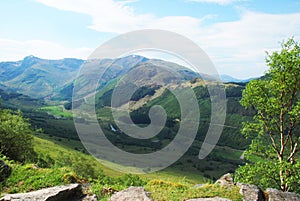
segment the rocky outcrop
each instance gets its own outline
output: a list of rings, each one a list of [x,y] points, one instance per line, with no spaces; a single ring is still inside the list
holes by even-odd
[[[27,193],[11,194],[5,195],[2,199],[1,197],[0,201],[31,201],[97,201],[97,197],[95,195],[89,196],[91,195],[84,195],[82,191],[82,188],[80,184],[71,184],[69,185],[59,186],[55,187],[42,189],[37,191]]]
[[[243,197],[243,201],[265,201],[263,191],[261,189],[254,185],[245,184],[241,183],[237,183],[237,185],[240,189],[240,193]]]
[[[150,193],[146,191],[143,187],[131,187],[129,188],[124,190],[116,193],[111,197],[109,201],[152,201],[150,198]]]
[[[224,175],[215,183],[228,188],[229,188],[233,186],[238,186],[240,189],[240,193],[243,197],[243,201],[300,201],[300,195],[295,193],[287,192],[283,192],[279,190],[270,188],[266,189],[265,193],[258,187],[254,185],[240,183],[234,184],[233,178],[232,177],[229,173]],[[202,198],[198,199],[190,200],[188,201],[200,201],[204,199]]]
[[[226,174],[221,177],[221,178],[216,181],[216,184],[220,184],[218,185],[225,187],[230,187],[234,185],[233,178],[231,174],[229,173]]]
[[[7,179],[10,175],[12,170],[11,171],[11,167],[8,166],[4,161],[0,160],[0,182],[2,182],[6,180],[6,177]]]
[[[268,197],[268,201],[300,201],[300,195],[295,193],[287,192],[283,192],[276,189],[268,188],[267,190],[266,188],[266,193]]]
[[[189,201],[232,201],[229,199],[217,197],[212,197],[214,198],[199,198],[186,200]]]

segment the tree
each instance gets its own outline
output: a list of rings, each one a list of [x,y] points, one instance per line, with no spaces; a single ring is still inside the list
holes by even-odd
[[[241,105],[247,108],[252,108],[257,111],[253,118],[253,122],[243,122],[242,134],[253,139],[247,154],[250,161],[256,160],[256,164],[249,164],[237,170],[238,179],[244,178],[244,180],[251,180],[249,174],[253,174],[256,170],[265,172],[261,179],[265,181],[273,180],[282,191],[295,190],[295,185],[299,185],[300,174],[299,165],[299,153],[300,95],[300,45],[292,38],[282,43],[282,50],[271,53],[267,53],[267,57],[266,62],[269,67],[269,69],[263,78],[249,82],[242,94]],[[241,173],[246,174],[242,177]]]
[[[33,141],[32,131],[30,125],[28,121],[22,117],[22,113],[19,111],[14,114],[9,110],[3,110],[2,111],[0,107],[0,153],[10,158],[10,159],[23,162],[30,156],[34,153],[32,141]]]

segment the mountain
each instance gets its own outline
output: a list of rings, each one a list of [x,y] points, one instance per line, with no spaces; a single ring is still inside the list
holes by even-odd
[[[240,79],[235,78],[229,75],[223,74],[224,75],[220,75],[220,79],[224,82],[240,83],[246,83],[254,79],[256,79],[256,78]]]
[[[9,92],[5,90],[1,89],[0,90],[0,108],[2,107],[6,108],[15,109],[21,109],[24,111],[31,111],[38,107],[41,107],[45,105],[45,103],[41,100],[29,97],[29,96],[18,93],[13,92]]]
[[[27,56],[23,60],[14,62],[0,62],[0,86],[2,89],[1,85],[5,85],[9,90],[24,94],[35,98],[39,98],[46,97],[50,95],[57,89],[63,86],[67,83],[74,79],[80,67],[84,61],[79,59],[73,59],[51,60],[42,59],[32,56]]]
[[[20,93],[36,98],[50,98],[53,96],[57,96],[60,98],[65,99],[67,93],[68,97],[73,89],[73,82],[80,69],[81,65],[85,62],[84,60],[76,59],[46,60],[32,56],[27,56],[23,60],[14,62],[0,62],[0,88],[3,89]],[[147,61],[147,58],[135,55],[117,59],[107,59],[99,60],[99,65],[94,69],[89,69],[90,75],[94,75],[93,70],[104,69],[110,65],[111,65],[104,76],[102,82],[104,84],[109,80],[123,74],[138,63]],[[81,80],[83,83],[89,80]]]
[[[44,98],[58,100],[70,100],[73,91],[75,78],[77,86],[79,86],[83,89],[88,86],[88,82],[92,80],[98,81],[99,89],[104,86],[113,79],[120,78],[126,74],[132,69],[134,69],[135,73],[131,75],[137,80],[137,76],[141,79],[151,74],[153,80],[153,73],[156,74],[155,79],[160,79],[164,85],[173,79],[173,81],[178,83],[179,80],[187,80],[200,76],[183,66],[174,63],[156,59],[150,59],[137,55],[131,55],[125,57],[114,59],[106,59],[87,61],[76,59],[46,60],[32,56],[25,57],[23,60],[12,62],[0,62],[0,88],[30,96],[34,98]],[[86,68],[81,72],[81,76],[76,78],[83,64]],[[173,78],[166,78],[170,75],[169,70],[171,70],[175,73]],[[208,75],[200,75],[207,80],[211,79]],[[99,73],[103,73],[100,80],[99,79]],[[85,94],[89,94],[88,88]],[[165,70],[160,70],[161,66]],[[93,62],[91,66],[89,62]]]

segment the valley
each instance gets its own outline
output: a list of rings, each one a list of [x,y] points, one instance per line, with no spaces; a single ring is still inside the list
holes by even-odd
[[[249,86],[269,82],[269,74],[251,81],[234,80],[240,82],[223,82],[215,79],[215,75],[198,74],[183,66],[167,61],[146,58],[141,56],[134,55],[121,58],[84,61],[75,59],[47,60],[31,56],[27,57],[22,61],[0,63],[0,94],[1,98],[0,117],[0,147],[2,151],[0,155],[0,190],[2,194],[33,191],[43,188],[73,183],[78,183],[89,193],[102,200],[108,200],[114,192],[121,191],[132,186],[141,186],[152,193],[151,197],[156,200],[185,200],[189,198],[219,196],[238,201],[248,195],[240,193],[241,184],[235,185],[233,181],[240,181],[256,185],[263,190],[269,187],[276,188],[279,180],[278,171],[283,166],[276,166],[276,154],[271,152],[270,139],[263,137],[257,127],[262,121],[255,122],[263,112],[254,106],[266,107],[267,98],[262,102],[258,102],[246,93],[255,93],[265,86],[249,92]],[[297,192],[298,162],[294,165],[286,164],[292,175],[287,181],[293,191]],[[291,115],[291,121],[297,121],[297,112],[293,111],[285,115]],[[293,151],[298,145],[293,143],[292,155],[288,157],[298,158],[299,154]],[[252,107],[245,107],[245,99],[253,103]],[[274,144],[279,138],[271,138]],[[271,193],[267,189],[264,195]],[[299,98],[296,93],[292,98]],[[41,86],[40,91],[34,89]],[[225,177],[229,177],[230,185]],[[226,184],[219,183],[223,179]],[[229,81],[230,77],[223,76]]]
[[[148,140],[136,140],[126,136],[118,134],[111,129],[112,124],[117,129],[111,113],[110,105],[112,92],[119,79],[123,76],[133,67],[141,63],[143,69],[145,64],[154,66],[165,65],[177,69],[185,74],[183,82],[172,83],[173,87],[183,85],[192,87],[197,97],[200,110],[200,123],[196,140],[182,158],[162,172],[169,172],[181,177],[193,178],[205,178],[209,180],[215,180],[225,173],[234,171],[239,165],[245,162],[239,158],[250,142],[240,135],[241,122],[248,118],[252,112],[244,110],[238,103],[241,97],[241,92],[244,88],[244,83],[231,83],[225,84],[227,100],[227,114],[225,126],[217,147],[206,159],[199,160],[197,156],[207,131],[210,120],[210,100],[206,85],[212,83],[195,77],[192,73],[175,64],[158,60],[149,61],[147,58],[137,57],[127,57],[116,60],[107,75],[107,80],[102,80],[96,94],[96,110],[100,125],[108,139],[116,146],[124,150],[134,153],[148,153],[159,150],[171,142],[175,136],[179,125],[180,113],[178,104],[174,96],[167,90],[158,85],[147,85],[137,90],[131,99],[131,117],[134,123],[143,127],[150,123],[148,117],[148,111],[154,105],[160,105],[167,111],[168,117],[166,126],[155,138]],[[29,118],[34,128],[41,128],[45,134],[38,134],[40,138],[88,155],[88,153],[80,142],[72,118],[71,103],[73,87],[74,74],[78,71],[82,61],[76,60],[47,61],[32,56],[24,59],[24,61],[12,64],[25,69],[21,72],[14,73],[15,77],[11,78],[14,82],[8,80],[8,78],[0,80],[3,85],[9,85],[1,92],[2,104],[4,108],[21,109],[25,117]],[[37,91],[33,94],[24,89],[24,84],[17,84],[18,88],[12,83],[23,82],[21,78],[32,75],[31,85],[36,86],[47,78],[40,75],[41,71],[31,69],[44,69],[53,70],[57,73],[63,73],[67,75],[61,83],[67,83],[63,85],[57,85],[57,81],[48,76],[47,80],[52,87],[46,90],[47,94]],[[155,81],[156,73],[146,74],[137,79],[148,77]],[[107,67],[109,60],[105,60],[99,64]],[[73,70],[69,75],[65,70]],[[1,63],[0,67],[10,65]],[[18,92],[22,92],[28,95],[23,95]],[[78,79],[83,83],[86,81]],[[5,71],[1,75],[4,77]],[[87,95],[86,102],[89,99]]]

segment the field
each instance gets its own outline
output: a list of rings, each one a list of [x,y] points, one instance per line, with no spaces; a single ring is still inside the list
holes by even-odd
[[[59,105],[57,106],[45,106],[38,109],[38,111],[40,111],[47,112],[47,113],[52,115],[56,117],[57,118],[71,118],[72,116],[72,112],[70,111],[65,110],[63,106],[64,105]]]

